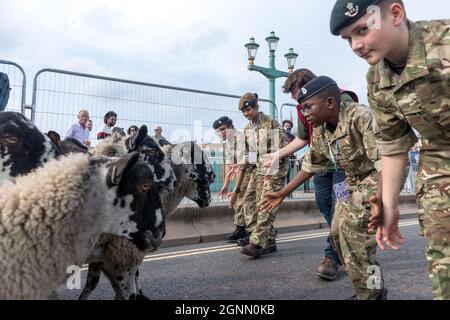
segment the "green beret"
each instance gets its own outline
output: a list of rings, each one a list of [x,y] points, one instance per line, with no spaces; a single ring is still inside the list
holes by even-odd
[[[333,35],[339,35],[341,30],[346,27],[350,25],[356,21],[361,17],[367,13],[367,10],[370,6],[375,5],[382,0],[337,0],[334,6],[331,14],[330,23],[330,30]]]
[[[257,105],[258,100],[258,96],[256,93],[252,93],[248,92],[241,96],[238,107],[240,111],[249,106],[254,107]]]

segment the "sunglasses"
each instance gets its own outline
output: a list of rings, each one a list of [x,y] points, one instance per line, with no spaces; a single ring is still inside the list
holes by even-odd
[[[311,113],[311,109],[318,106],[316,105],[326,99],[320,99],[320,100],[313,104],[306,105],[306,106],[302,104],[302,107],[300,111],[303,114],[301,115],[307,116]]]

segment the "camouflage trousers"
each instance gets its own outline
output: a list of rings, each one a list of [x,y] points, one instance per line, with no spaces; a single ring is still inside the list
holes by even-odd
[[[434,299],[439,300],[450,300],[450,158],[437,155],[430,156],[422,152],[418,174],[416,180],[416,197],[419,208],[419,222],[421,226],[421,233],[427,238],[426,257],[428,264],[428,272],[431,280]]]
[[[278,208],[270,212],[258,210],[267,194],[271,192],[276,192],[282,189],[284,185],[287,172],[287,168],[280,168],[278,172],[269,179],[265,179],[261,173],[255,173],[256,196],[257,212],[255,218],[252,222],[252,231],[249,242],[255,245],[262,246],[269,240],[276,240],[277,232],[273,225]]]
[[[254,176],[256,171],[254,166],[249,166],[246,171],[244,177],[243,181],[240,188],[242,190],[239,194],[233,209],[234,209],[235,213],[234,218],[234,224],[237,226],[245,226],[247,231],[251,233],[253,225],[255,225],[251,222],[255,220],[256,212],[256,188]]]
[[[346,180],[350,193],[350,202],[337,201],[331,228],[331,235],[333,244],[342,262],[355,290],[358,300],[367,300],[376,299],[382,295],[384,288],[384,282],[380,266],[375,257],[376,249],[375,233],[368,233],[368,227],[369,219],[371,215],[371,208],[368,200],[370,196],[376,192],[377,187],[378,173],[374,171],[365,177],[352,177],[348,176]]]

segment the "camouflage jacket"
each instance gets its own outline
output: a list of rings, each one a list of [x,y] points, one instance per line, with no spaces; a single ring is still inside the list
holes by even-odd
[[[374,129],[377,140],[377,144],[382,155],[391,155],[401,153],[406,153],[417,140],[411,127],[415,128],[420,134],[422,138],[422,149],[432,151],[449,150],[444,152],[450,156],[450,20],[442,20],[438,21],[409,22],[410,30],[410,46],[406,65],[400,76],[393,72],[385,60],[371,67],[367,73],[369,103],[375,119]]]
[[[330,132],[325,124],[320,127],[314,128],[313,133],[312,141],[310,149],[306,155],[302,166],[302,170],[309,173],[315,173],[326,171],[328,162],[331,161],[345,170],[347,177],[353,177],[364,176],[381,170],[381,165],[380,156],[377,148],[372,126],[372,115],[367,107],[356,103],[350,103],[342,102],[341,105],[338,123],[334,133]]]
[[[263,156],[269,153],[272,153],[284,147],[289,143],[287,136],[278,121],[260,112],[258,121],[255,125],[250,121],[244,129],[245,137],[245,162],[250,164],[255,163],[253,158],[248,156],[252,153],[257,154],[256,165],[260,174],[264,174],[263,161]],[[279,170],[287,167],[289,159],[287,157],[279,161]]]
[[[223,152],[224,150],[223,159],[223,163],[227,165],[240,164],[245,164],[245,150],[246,146],[245,139],[245,135],[243,131],[233,130],[235,132],[223,142]]]

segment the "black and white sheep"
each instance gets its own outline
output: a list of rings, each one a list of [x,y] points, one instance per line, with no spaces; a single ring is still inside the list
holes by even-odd
[[[48,137],[40,132],[34,124],[21,114],[16,112],[0,112],[0,159],[1,163],[0,170],[0,183],[6,180],[13,181],[18,176],[29,173],[34,169],[40,166],[62,154],[60,150],[54,145]]]
[[[115,161],[105,157],[93,157],[83,154],[75,154],[48,161],[45,165],[26,175],[17,177],[15,182],[4,181],[0,188],[0,289],[0,299],[47,299],[63,280],[68,266],[83,263],[89,255],[99,235],[106,232],[127,237],[141,250],[150,251],[158,247],[165,232],[164,220],[159,209],[154,210],[154,204],[160,202],[156,197],[156,186],[153,182],[153,174],[135,152]]]
[[[123,238],[112,235],[102,235],[97,243],[96,248],[91,256],[92,263],[89,264],[87,280],[79,299],[87,299],[97,286],[102,272],[107,277],[115,292],[115,299],[127,299],[134,297],[141,299],[146,299],[140,288],[138,266],[144,261],[144,255],[129,241]],[[162,210],[165,220],[178,206],[184,197],[191,199],[201,208],[207,207],[211,200],[209,185],[214,182],[215,174],[206,156],[199,146],[192,142],[187,142],[176,145],[168,145],[162,148],[169,158],[176,177],[175,190],[171,191],[160,191]],[[147,145],[148,161],[157,156],[159,151],[149,140],[144,140],[137,143]],[[116,147],[105,145],[99,149],[109,152]]]

